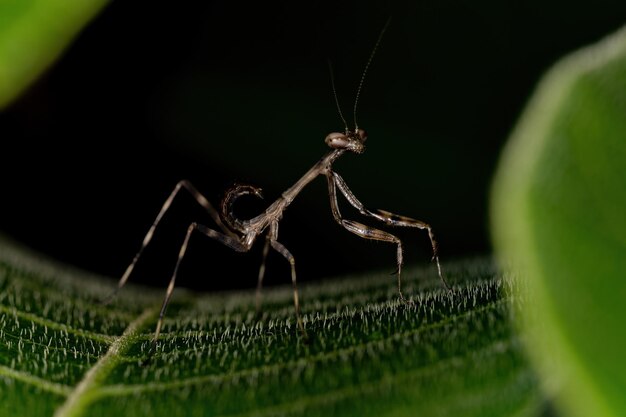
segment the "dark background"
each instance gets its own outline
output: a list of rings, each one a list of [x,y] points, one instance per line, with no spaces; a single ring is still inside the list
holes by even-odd
[[[366,207],[386,209],[430,222],[438,236],[443,263],[453,258],[491,253],[488,231],[488,193],[498,154],[541,74],[563,54],[597,40],[623,24],[626,13],[625,1],[529,1],[523,2],[430,0],[417,2],[331,1],[293,2],[112,2],[80,35],[57,62],[28,92],[0,115],[0,188],[0,231],[56,259],[118,278],[138,248],[153,218],[178,180],[188,178],[216,205],[233,180],[262,185],[268,202],[241,201],[237,208],[241,217],[256,215],[329,150],[323,141],[327,133],[343,129],[334,104],[326,61],[332,59],[339,96],[348,119],[364,64],[387,17],[394,16],[369,72],[359,106],[359,124],[370,133],[365,155],[345,155],[335,166]],[[395,247],[360,239],[332,222],[324,178],[311,183],[288,210],[281,224],[280,239],[296,257],[300,281],[372,269],[394,270]],[[262,244],[246,255],[236,254],[199,235],[194,237],[178,283],[200,289],[254,287]],[[211,224],[208,218],[187,195],[180,195],[131,280],[164,286],[169,278],[188,223],[195,220]],[[408,264],[426,264],[431,257],[425,232],[401,232]],[[289,282],[288,264],[273,253],[266,280],[270,283]],[[345,203],[344,216],[360,219]]]

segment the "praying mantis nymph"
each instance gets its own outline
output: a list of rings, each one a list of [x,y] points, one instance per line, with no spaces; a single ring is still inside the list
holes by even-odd
[[[260,306],[260,292],[265,272],[265,262],[270,248],[282,255],[290,263],[294,303],[297,322],[300,329],[304,334],[304,327],[301,319],[296,278],[295,258],[285,246],[278,241],[279,224],[283,213],[304,187],[320,175],[326,176],[332,214],[336,222],[345,229],[363,238],[392,243],[397,246],[397,283],[400,300],[407,301],[403,296],[401,284],[401,271],[403,263],[403,250],[401,240],[393,234],[343,217],[339,209],[337,198],[337,190],[363,215],[380,221],[390,226],[416,228],[427,231],[433,251],[433,259],[436,263],[438,275],[445,287],[449,288],[443,276],[437,252],[437,246],[431,226],[425,222],[383,210],[369,210],[356,198],[340,175],[332,169],[332,165],[338,158],[347,153],[361,154],[365,151],[366,133],[356,122],[356,111],[360,92],[368,69],[390,21],[389,19],[381,31],[364,69],[358,86],[353,110],[354,116],[354,129],[349,129],[338,102],[332,70],[330,67],[331,83],[338,111],[345,127],[344,132],[329,133],[324,140],[331,150],[288,189],[261,214],[248,220],[239,219],[233,214],[232,206],[239,197],[246,195],[261,197],[261,189],[250,185],[236,185],[227,192],[221,204],[220,211],[216,210],[202,194],[187,180],[180,181],[168,197],[147,233],[139,250],[119,281],[116,290],[104,301],[108,302],[125,285],[142,253],[151,240],[158,225],[181,189],[189,192],[195,199],[209,214],[217,226],[217,230],[195,222],[189,225],[185,238],[180,248],[178,258],[163,301],[158,320],[153,341],[153,348],[159,338],[165,313],[174,289],[179,267],[185,255],[191,235],[198,232],[238,252],[248,252],[260,235],[265,234],[262,263],[259,270],[257,286],[257,311]]]

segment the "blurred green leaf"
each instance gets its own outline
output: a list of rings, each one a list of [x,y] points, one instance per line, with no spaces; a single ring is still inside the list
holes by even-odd
[[[107,2],[106,0],[0,0],[0,109],[6,106],[36,79],[62,52],[76,35]]]
[[[496,273],[490,262],[482,259],[445,265],[450,280],[455,284],[453,293],[443,290],[433,269],[406,269],[405,292],[414,295],[415,305],[399,303],[393,277],[380,273],[301,286],[303,316],[309,337],[306,341],[295,326],[290,287],[268,289],[264,294],[264,313],[259,319],[255,316],[253,291],[198,296],[177,288],[157,351],[150,364],[144,364],[163,292],[128,286],[113,305],[103,306],[93,302],[111,289],[114,283],[41,261],[10,244],[0,243],[0,415],[77,416],[145,415],[158,416],[260,415],[305,416],[534,416],[543,403],[535,376],[521,353],[521,344],[509,321],[510,308],[519,300],[511,295],[515,282]]]
[[[555,391],[564,410],[574,416],[626,416],[626,333],[624,323],[626,310],[626,28],[617,33],[564,59],[545,76],[517,126],[502,157],[494,185],[492,210],[494,237],[503,262],[512,262],[528,280],[528,294],[534,302],[522,316],[529,331],[529,350],[542,371],[548,388]]]

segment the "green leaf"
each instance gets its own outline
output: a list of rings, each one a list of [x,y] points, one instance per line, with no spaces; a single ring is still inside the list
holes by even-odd
[[[81,29],[108,2],[104,0],[0,0],[0,110],[4,107],[34,81],[62,52]]]
[[[626,114],[626,27],[613,35],[564,59],[544,77],[515,130],[502,157],[493,190],[493,226],[496,245],[503,260],[514,263],[528,281],[528,294],[534,302],[522,317],[529,334],[529,349],[547,381],[546,386],[558,394],[559,403],[569,416],[626,416],[626,334],[624,323],[626,315]]]
[[[264,291],[264,314],[255,318],[253,291],[198,295],[177,288],[156,354],[149,363],[145,363],[163,292],[128,285],[113,305],[103,306],[94,301],[109,292],[114,282],[39,260],[0,240],[0,415],[110,416],[115,415],[186,416],[238,415],[331,416],[512,416],[534,415],[543,402],[535,376],[521,353],[521,344],[509,321],[514,281],[500,276],[487,259],[445,264],[448,277],[454,284],[454,292],[443,290],[433,268],[409,269],[404,273],[406,294],[414,294],[415,305],[399,303],[393,277],[381,273],[301,286],[303,313],[308,339],[300,334],[295,324],[291,290],[287,286]]]

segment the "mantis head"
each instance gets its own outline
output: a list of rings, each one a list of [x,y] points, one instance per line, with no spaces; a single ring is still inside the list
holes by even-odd
[[[328,146],[334,149],[344,149],[359,154],[365,151],[365,142],[367,138],[367,133],[362,129],[358,128],[353,131],[348,130],[344,133],[334,132],[327,135],[325,141]]]

